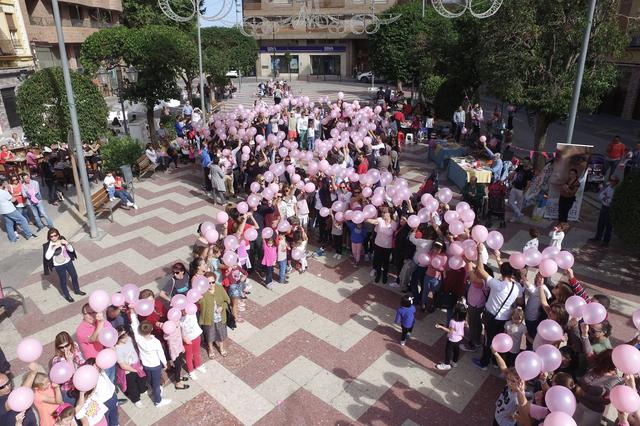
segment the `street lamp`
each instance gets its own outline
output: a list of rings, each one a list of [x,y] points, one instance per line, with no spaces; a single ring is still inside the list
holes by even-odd
[[[204,87],[204,77],[202,61],[202,54],[201,31],[200,18],[209,21],[220,21],[228,15],[234,3],[234,0],[223,0],[222,5],[217,14],[208,16],[202,14],[200,6],[202,2],[201,0],[190,0],[192,6],[192,10],[188,16],[181,16],[174,12],[171,6],[171,0],[158,0],[158,5],[169,19],[179,22],[187,22],[192,20],[195,15],[196,20],[199,70],[199,72],[201,107],[204,119],[206,120],[206,116],[207,110],[205,106]]]

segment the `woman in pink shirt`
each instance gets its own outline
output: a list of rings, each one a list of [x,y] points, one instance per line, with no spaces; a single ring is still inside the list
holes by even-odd
[[[431,291],[433,295],[432,301],[435,299],[435,293],[440,289],[445,270],[447,263],[447,256],[443,254],[444,249],[443,242],[437,241],[433,243],[432,248],[429,254],[430,262],[426,272],[421,291],[421,303],[422,311],[425,312],[427,308],[428,299],[428,295]],[[429,308],[430,313],[434,311],[433,302]]]
[[[28,365],[29,371],[23,382],[23,386],[32,388],[34,392],[34,404],[38,412],[40,421],[39,426],[54,426],[56,421],[53,415],[58,405],[63,403],[63,401],[59,385],[51,382],[46,374],[38,372],[39,365],[33,362]]]
[[[375,225],[376,236],[374,242],[373,273],[375,273],[375,282],[378,283],[382,277],[383,284],[387,284],[390,257],[393,244],[394,233],[398,227],[398,223],[392,219],[391,211],[386,207],[380,207],[379,212],[380,216],[375,219],[368,219],[368,222]]]
[[[85,363],[85,360],[78,345],[72,338],[68,332],[64,331],[57,334],[54,341],[55,354],[51,361],[50,366],[62,361],[68,362],[76,370]],[[61,384],[60,388],[64,402],[75,405],[76,399],[74,396],[69,394],[69,392],[75,390],[71,378],[68,382]]]

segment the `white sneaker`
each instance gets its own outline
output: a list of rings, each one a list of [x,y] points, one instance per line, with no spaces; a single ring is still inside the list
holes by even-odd
[[[372,269],[369,274],[371,277],[375,276],[375,272],[376,273],[374,269]]]
[[[397,282],[393,282],[389,284],[389,286],[395,288],[399,288],[400,286]]]
[[[403,346],[407,345],[406,344],[406,341],[404,340],[403,340],[399,343]]]
[[[456,367],[457,365],[457,363],[452,361],[450,365],[453,367]]]
[[[133,404],[138,408],[144,408],[144,403],[143,405],[142,401],[139,401]]]
[[[138,208],[139,207],[135,204],[133,204],[132,206],[136,211]]]
[[[190,379],[195,380],[197,380],[197,373],[196,375],[195,371],[193,371],[189,373],[189,375]]]
[[[204,365],[201,365],[195,369],[197,370],[201,373],[206,373],[207,371],[206,367]]]
[[[342,258],[342,255],[341,254],[337,254],[337,255],[336,259],[339,260],[343,259]]]
[[[451,365],[442,363],[438,364],[436,366],[437,369],[443,371],[447,371],[451,369]]]
[[[114,197],[111,197],[110,196],[109,201],[113,201],[117,198]]]
[[[127,202],[126,205],[128,207],[132,207],[134,204],[130,202]]]
[[[162,399],[159,403],[154,406],[159,407],[165,406],[171,404],[172,400],[170,399]]]

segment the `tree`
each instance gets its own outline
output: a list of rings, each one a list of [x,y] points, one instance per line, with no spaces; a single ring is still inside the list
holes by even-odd
[[[612,225],[614,233],[625,243],[625,247],[632,248],[638,250],[640,249],[640,171],[636,170],[628,175],[624,179],[615,190],[610,209]]]
[[[485,26],[478,36],[487,48],[481,51],[476,51],[474,57],[479,63],[484,82],[491,93],[504,100],[526,108],[536,119],[534,149],[542,152],[545,148],[547,129],[551,123],[565,118],[568,114],[587,16],[587,2],[580,0],[540,0],[531,2],[505,2],[492,20],[499,24]],[[594,111],[601,99],[616,83],[617,73],[613,61],[621,55],[627,41],[618,23],[618,0],[600,0],[596,8],[580,97],[580,108]],[[543,167],[544,159],[537,153],[535,160],[537,168]]]
[[[81,62],[87,71],[94,72],[101,66],[112,66],[116,64],[135,67],[138,72],[138,81],[127,83],[124,88],[124,98],[130,101],[144,103],[147,109],[147,118],[151,139],[155,142],[154,107],[161,101],[179,97],[179,92],[176,80],[182,71],[182,54],[180,40],[184,34],[170,27],[162,26],[147,26],[133,29],[123,27],[103,29],[93,34],[84,41],[81,50]]]
[[[195,28],[195,18],[186,22],[177,22],[167,17],[158,4],[158,0],[122,0],[123,14],[122,12],[121,24],[129,28],[141,28],[145,26],[154,25],[173,26],[185,31],[189,31]],[[170,3],[173,11],[180,16],[186,17],[190,16],[193,11],[192,0],[171,0]],[[199,0],[199,7],[204,14],[204,0]]]
[[[104,163],[104,170],[118,170],[120,166],[125,165],[132,166],[143,153],[143,148],[138,142],[129,136],[122,137],[109,137],[108,142],[101,147],[101,153]]]
[[[68,102],[61,68],[46,68],[36,72],[27,78],[18,89],[17,96],[17,110],[21,118],[22,124],[26,137],[30,142],[39,146],[47,146],[67,141],[71,123]],[[108,109],[105,101],[98,89],[89,78],[72,70],[71,77],[82,141],[94,141],[107,132]]]
[[[379,31],[369,37],[369,41],[372,63],[375,74],[397,81],[399,89],[405,83],[415,81],[421,82],[423,77],[433,73],[439,68],[447,50],[455,41],[456,37],[451,20],[438,15],[431,7],[426,9],[424,18],[422,18],[422,3],[417,1],[395,6],[386,11],[390,14],[401,14],[400,19],[392,24],[381,27]]]
[[[243,74],[247,74],[251,68],[255,66],[259,51],[257,43],[254,38],[243,35],[238,28],[214,27],[202,28],[202,41],[204,66],[206,73],[210,74],[216,84],[225,84],[228,80],[225,74],[232,69],[236,69]]]

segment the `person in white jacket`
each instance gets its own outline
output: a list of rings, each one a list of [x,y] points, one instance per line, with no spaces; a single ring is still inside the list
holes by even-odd
[[[145,373],[149,378],[150,384],[152,388],[152,400],[157,407],[165,406],[173,402],[169,399],[163,399],[161,393],[161,371],[167,367],[167,360],[161,342],[152,334],[153,330],[153,325],[147,321],[140,323],[136,314],[132,311],[131,316],[131,326],[133,330],[135,339],[138,346],[140,359]]]

